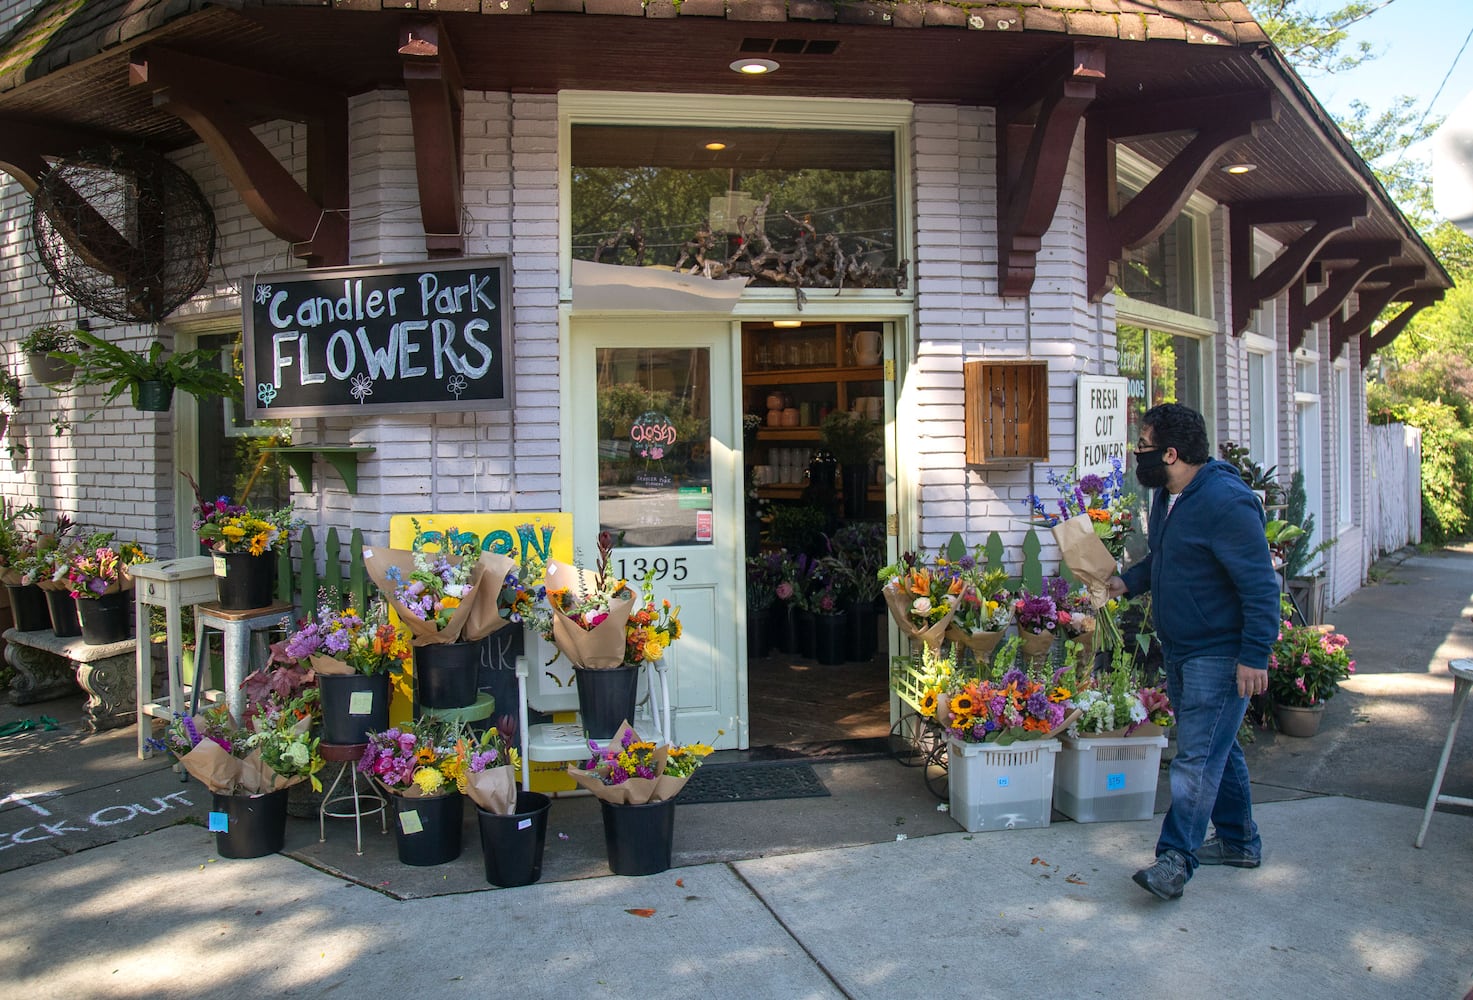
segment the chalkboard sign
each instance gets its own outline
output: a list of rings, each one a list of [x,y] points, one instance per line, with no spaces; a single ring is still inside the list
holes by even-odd
[[[333,415],[351,411],[406,412],[511,408],[512,403],[511,324],[508,261],[504,256],[438,262],[261,274],[248,284],[244,310],[245,411],[249,419]]]

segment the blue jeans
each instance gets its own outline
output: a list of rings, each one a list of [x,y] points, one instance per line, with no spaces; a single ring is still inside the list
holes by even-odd
[[[1209,819],[1224,843],[1255,855],[1261,852],[1261,841],[1252,814],[1249,774],[1237,736],[1249,699],[1238,695],[1235,658],[1228,657],[1197,657],[1166,665],[1167,692],[1175,712],[1176,754],[1170,766],[1171,805],[1165,817],[1156,849],[1157,857],[1170,848],[1188,859],[1188,878],[1198,865],[1195,853],[1205,838]]]

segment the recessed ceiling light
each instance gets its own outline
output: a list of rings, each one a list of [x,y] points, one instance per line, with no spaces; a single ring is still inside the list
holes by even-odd
[[[705,149],[709,151],[721,151],[727,148],[727,144],[720,142],[709,142],[704,145]]]
[[[803,322],[799,320],[779,320],[773,322],[773,326],[777,328],[800,328]]]
[[[761,75],[779,70],[779,64],[773,60],[758,58],[743,58],[731,63],[729,68],[739,73],[750,75]]]
[[[1228,174],[1238,175],[1248,173],[1256,169],[1257,165],[1253,163],[1241,162],[1224,165],[1221,169]]]

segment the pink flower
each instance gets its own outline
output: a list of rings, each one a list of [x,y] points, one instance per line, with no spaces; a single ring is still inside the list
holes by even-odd
[[[1304,678],[1296,678],[1295,685],[1298,689],[1302,691],[1306,690],[1306,686]]]
[[[790,582],[785,581],[778,584],[776,591],[778,599],[787,600],[793,596],[794,588]]]

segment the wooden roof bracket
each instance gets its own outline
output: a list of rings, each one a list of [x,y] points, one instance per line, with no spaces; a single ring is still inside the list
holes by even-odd
[[[1392,301],[1401,300],[1411,292],[1420,277],[1418,268],[1387,267],[1376,270],[1367,276],[1365,284],[1386,283],[1384,288],[1363,290],[1358,293],[1356,312],[1347,317],[1332,316],[1330,322],[1330,358],[1336,358],[1349,342],[1368,332],[1372,324]]]
[[[1229,226],[1232,309],[1232,334],[1242,334],[1254,311],[1261,303],[1281,294],[1303,274],[1311,261],[1335,234],[1349,228],[1369,211],[1369,201],[1364,193],[1289,199],[1277,199],[1231,205]],[[1254,259],[1251,228],[1258,225],[1310,221],[1310,227],[1289,245],[1258,275],[1253,275]]]
[[[1304,275],[1289,298],[1288,329],[1288,347],[1291,352],[1299,347],[1309,327],[1328,318],[1339,310],[1368,274],[1385,265],[1401,252],[1401,242],[1396,240],[1338,241],[1327,244],[1314,263],[1320,264],[1329,260],[1353,260],[1352,266],[1332,271],[1328,285],[1311,301],[1305,302],[1303,294]]]
[[[85,150],[104,148],[116,140],[104,135],[30,122],[0,119],[0,168],[14,178],[28,194],[34,196],[51,168],[51,161],[72,157]],[[133,259],[128,250],[130,243],[112,224],[73,190],[53,184],[55,198],[69,203],[69,212],[48,213],[49,220],[74,251],[96,269],[113,276],[122,284],[127,284]]]
[[[1416,313],[1442,299],[1445,293],[1445,289],[1426,289],[1415,291],[1406,295],[1407,307],[1385,324],[1380,330],[1373,335],[1368,330],[1360,334],[1360,368],[1364,370],[1373,354],[1390,344],[1404,329]]]
[[[167,49],[152,48],[134,53],[130,60],[130,84],[151,90],[155,105],[183,120],[198,134],[255,218],[270,232],[293,245],[292,254],[312,267],[342,265],[348,263],[348,116],[346,96],[312,81],[285,78]],[[247,110],[264,110],[285,119],[305,122],[307,129],[307,179],[305,188],[252,132]]]
[[[1031,290],[1043,235],[1052,224],[1080,117],[1096,95],[1097,85],[1105,76],[1105,53],[1101,45],[1075,42],[998,100],[996,118],[999,224],[998,248],[999,294],[1007,297],[1026,296]],[[1036,106],[1036,116],[1029,115]]]
[[[401,22],[399,48],[411,113],[418,185],[427,254],[431,259],[464,256],[465,240],[461,222],[463,199],[463,84],[447,31],[439,19],[407,18]]]
[[[1277,112],[1277,98],[1270,90],[1094,110],[1086,116],[1086,205],[1089,289],[1092,301],[1099,301],[1118,284],[1118,263],[1124,251],[1153,241],[1172,223],[1215,161],[1232,146],[1251,135],[1255,124],[1272,120]],[[1112,216],[1115,174],[1111,143],[1129,138],[1195,130],[1194,138],[1122,209]]]

